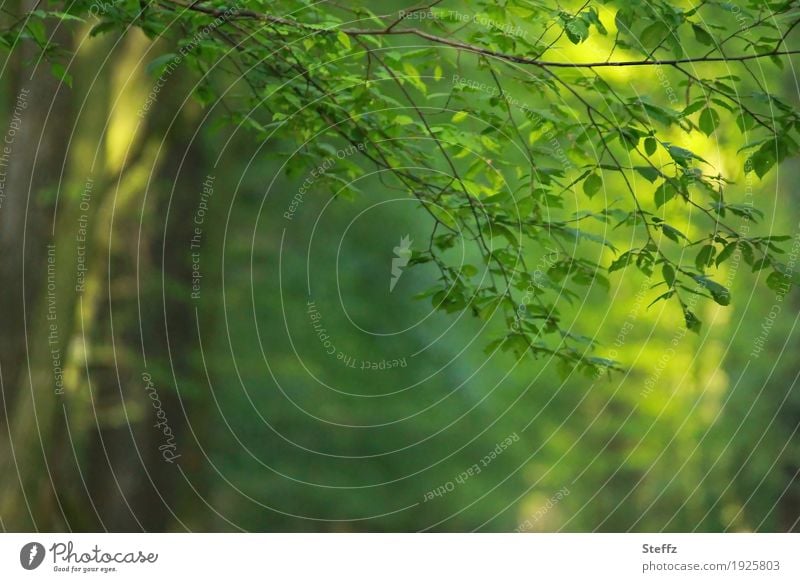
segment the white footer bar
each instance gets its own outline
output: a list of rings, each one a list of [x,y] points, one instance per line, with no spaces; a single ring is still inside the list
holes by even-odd
[[[306,580],[318,582],[408,581],[605,580],[621,581],[634,580],[719,580],[800,581],[800,534],[4,534],[0,536],[0,580],[148,580],[170,580],[169,576],[199,576],[202,581],[226,576],[228,580]]]

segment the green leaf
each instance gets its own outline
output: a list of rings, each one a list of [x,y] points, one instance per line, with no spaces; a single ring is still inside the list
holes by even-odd
[[[704,245],[698,253],[695,260],[695,265],[699,271],[704,272],[708,266],[712,264],[715,252],[715,246],[708,244],[710,245]]]
[[[737,128],[738,127],[741,133],[745,133],[755,127],[757,122],[753,117],[745,112],[743,112],[736,117]]]
[[[675,270],[670,264],[665,262],[662,266],[662,273],[664,280],[670,288],[674,286],[675,282]]]
[[[620,8],[617,12],[615,16],[615,25],[618,31],[623,32],[629,32],[632,25],[632,13],[630,9]]]
[[[652,155],[656,152],[657,144],[656,140],[652,137],[647,137],[644,142],[644,148],[647,155]]]
[[[43,47],[47,44],[47,33],[44,24],[41,20],[31,19],[27,19],[25,26],[30,33],[37,44]]]
[[[714,301],[720,305],[727,306],[730,302],[730,291],[722,285],[712,280],[700,275],[697,275],[692,277],[696,282],[709,291]]]
[[[742,256],[747,264],[753,266],[755,259],[753,249],[751,245],[745,241],[741,241],[739,244],[741,250]]]
[[[694,332],[699,333],[702,324],[700,320],[696,317],[692,311],[686,307],[684,307],[684,316],[686,325],[689,330]]]
[[[660,170],[651,166],[638,166],[634,168],[634,169],[647,180],[651,183],[654,183],[657,178],[662,176]]]
[[[603,183],[601,177],[595,173],[591,173],[586,179],[583,184],[583,191],[589,198],[593,197],[602,186]]]
[[[177,58],[177,55],[173,53],[167,53],[158,57],[152,61],[146,66],[145,70],[147,74],[154,75],[160,75],[165,65],[170,62]]]
[[[652,269],[653,259],[651,254],[647,252],[640,252],[637,257],[636,262],[637,267],[644,273],[649,277],[652,276]]]
[[[689,150],[678,146],[668,145],[668,151],[673,160],[679,165],[683,167],[688,167],[689,162],[693,159],[696,159],[700,161],[705,162],[702,158],[698,156]]]
[[[102,34],[117,27],[119,23],[112,21],[103,21],[92,28],[89,34],[90,37],[94,37],[98,35]]]
[[[767,174],[777,161],[776,154],[776,147],[773,141],[771,140],[762,145],[748,160],[745,166],[746,171],[753,170],[760,179]]]
[[[468,112],[466,111],[459,111],[452,116],[451,121],[455,123],[459,123],[464,120],[468,117]]]
[[[60,63],[55,62],[51,64],[51,71],[54,76],[70,87],[72,87],[72,77]]]
[[[661,207],[673,198],[676,194],[676,190],[672,184],[668,181],[664,181],[655,191],[654,196],[655,203],[657,207]]]
[[[710,34],[704,29],[700,26],[696,24],[692,24],[692,27],[696,40],[700,43],[707,46],[714,46],[714,40]]]
[[[53,11],[48,13],[47,12],[47,16],[58,19],[64,21],[74,21],[82,23],[87,21],[75,15],[57,11]],[[40,12],[39,10],[35,12]]]
[[[336,35],[338,41],[344,46],[348,49],[351,49],[351,41],[348,35],[342,31],[338,31]]]
[[[706,107],[700,114],[699,123],[700,130],[708,136],[714,133],[719,124],[720,119],[718,112],[710,107]]]
[[[689,240],[682,232],[675,228],[665,223],[661,224],[661,229],[665,236],[677,243],[680,243],[680,239]]]
[[[783,274],[777,271],[773,271],[766,279],[766,283],[769,288],[779,293],[786,293],[791,285],[791,280]]]
[[[763,257],[758,259],[753,262],[752,268],[752,272],[756,272],[761,270],[771,265],[770,259],[767,257]]]
[[[403,62],[402,67],[407,75],[406,80],[408,81],[423,94],[427,94],[427,87],[420,77],[419,71],[407,60]]]
[[[461,272],[462,276],[467,277],[473,277],[478,273],[478,269],[474,266],[470,264],[466,264],[462,267]]]
[[[682,112],[682,116],[686,117],[702,109],[707,103],[705,99],[701,98],[686,107]]]
[[[564,30],[570,41],[574,44],[580,44],[588,38],[589,34],[589,29],[587,23],[581,18],[574,17],[564,23]]]
[[[599,14],[596,8],[590,7],[588,11],[585,14],[585,16],[590,23],[594,25],[598,32],[602,35],[607,35],[607,30],[599,18]]]
[[[628,150],[631,150],[637,146],[640,138],[640,134],[637,130],[627,127],[622,127],[619,131],[621,141],[625,145]]]
[[[617,250],[608,238],[602,237],[583,230],[567,227],[552,230],[553,234],[563,235],[570,240],[574,240],[578,241],[585,239],[604,246],[616,252]]]
[[[666,300],[672,297],[675,293],[674,289],[670,289],[670,290],[660,295],[653,300],[648,306],[648,308],[651,307],[658,302],[664,300]]]
[[[639,41],[644,48],[650,50],[654,49],[666,38],[669,33],[668,27],[661,21],[657,21],[644,29],[639,36]]]
[[[611,264],[608,268],[608,272],[610,273],[623,268],[626,267],[635,256],[635,254],[631,251],[626,251]]]

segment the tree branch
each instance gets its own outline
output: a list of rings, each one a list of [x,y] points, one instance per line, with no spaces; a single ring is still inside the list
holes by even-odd
[[[720,62],[740,62],[772,57],[800,54],[800,50],[774,50],[770,52],[729,57],[725,56],[712,57],[707,55],[674,59],[651,59],[581,62],[549,61],[496,51],[456,40],[446,38],[413,28],[398,29],[391,27],[380,29],[322,28],[306,24],[293,20],[264,13],[243,10],[235,13],[230,19],[243,20],[254,20],[273,23],[311,32],[315,34],[332,34],[341,32],[351,37],[366,36],[416,36],[438,44],[504,60],[509,62],[532,65],[544,68],[590,68],[657,66],[670,66],[684,64],[692,64]],[[168,1],[183,8],[219,17],[224,15],[225,11],[203,6],[190,6],[174,0]]]

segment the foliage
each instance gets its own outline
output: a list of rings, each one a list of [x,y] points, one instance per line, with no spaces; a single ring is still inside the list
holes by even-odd
[[[779,243],[789,238],[750,230],[761,217],[751,188],[742,195],[721,169],[690,150],[697,133],[722,138],[722,127],[737,125],[740,157],[747,173],[762,178],[778,163],[797,152],[800,116],[789,103],[762,88],[763,67],[780,70],[790,49],[783,41],[798,22],[796,1],[727,3],[706,0],[690,10],[665,1],[588,2],[570,11],[529,0],[477,2],[447,10],[438,3],[382,16],[368,8],[306,2],[182,3],[170,0],[145,5],[128,0],[102,6],[77,1],[64,12],[37,10],[4,35],[6,44],[32,40],[53,60],[53,73],[69,83],[63,55],[44,38],[42,20],[59,19],[66,25],[96,14],[92,35],[139,26],[153,38],[175,38],[182,58],[199,73],[195,97],[208,106],[224,100],[230,124],[245,126],[264,140],[292,140],[300,149],[286,170],[290,173],[348,144],[365,146],[363,163],[376,167],[388,185],[413,195],[435,223],[428,248],[413,257],[414,264],[433,263],[440,269],[437,283],[424,296],[449,313],[470,309],[478,318],[502,318],[507,331],[494,346],[560,358],[568,370],[576,365],[593,374],[608,364],[589,356],[593,342],[564,328],[558,299],[574,302],[594,286],[608,287],[604,273],[636,268],[649,277],[660,272],[658,300],[675,301],[691,330],[700,328],[691,297],[699,294],[725,306],[730,302],[730,291],[714,278],[737,252],[753,270],[769,270],[771,282],[782,283],[786,272]],[[355,160],[346,160],[316,185],[335,189],[343,196],[363,196],[351,182],[362,171]],[[618,70],[630,68],[657,78],[660,88],[642,95],[614,78]],[[557,245],[561,254],[542,277],[532,278],[531,262],[549,241]],[[462,236],[480,252],[474,263],[460,263],[450,250]],[[627,228],[628,248],[618,249],[608,241],[609,230]],[[154,75],[177,55],[170,53],[152,60]],[[561,51],[564,37],[580,51]],[[725,62],[727,74],[720,76],[716,65]]]

